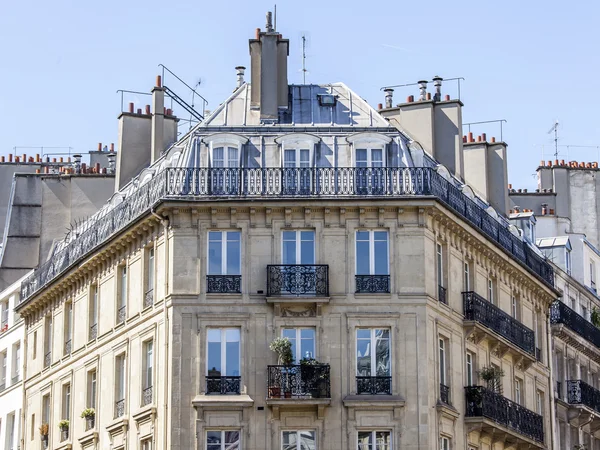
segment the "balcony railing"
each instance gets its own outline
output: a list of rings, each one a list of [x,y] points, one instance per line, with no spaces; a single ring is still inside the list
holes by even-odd
[[[0,384],[0,392],[4,391],[6,388],[6,384],[7,383],[3,382],[1,383]]]
[[[65,356],[71,354],[72,346],[72,340],[70,339],[64,342],[64,354]]]
[[[15,374],[11,379],[11,385],[13,385],[19,382],[20,376],[20,374]]]
[[[473,292],[463,292],[464,310],[464,314],[465,320],[475,321],[485,326],[531,355],[535,357],[535,347],[534,332],[512,317],[479,295]]]
[[[328,265],[267,265],[267,297],[288,296],[304,296],[327,297],[329,294],[328,271]]]
[[[144,389],[143,388],[142,395],[142,405],[140,406],[145,406],[153,402],[153,387],[151,386]]]
[[[149,307],[153,305],[154,301],[154,294],[153,289],[147,290],[144,296],[143,307],[144,309]]]
[[[207,293],[241,293],[241,275],[207,275]]]
[[[91,341],[97,338],[98,325],[96,324],[94,324],[89,327],[89,329],[88,340]]]
[[[124,323],[126,318],[127,308],[126,306],[123,306],[119,308],[117,314],[117,324],[119,324]]]
[[[116,419],[123,416],[125,412],[125,399],[122,399],[115,402],[115,406],[114,417]]]
[[[356,285],[356,293],[390,293],[390,275],[355,275]]]
[[[206,394],[210,394],[225,395],[229,394],[240,395],[240,390],[241,376],[210,376],[210,375],[206,377]]]
[[[357,394],[367,394],[376,395],[378,394],[391,395],[392,391],[391,386],[392,376],[356,376],[357,384]]]
[[[429,196],[437,199],[476,228],[549,285],[553,286],[554,276],[552,267],[524,242],[509,231],[509,224],[490,215],[484,205],[472,200],[462,193],[461,189],[445,179],[433,168],[342,168],[318,167],[300,169],[301,177],[288,177],[289,169],[281,168],[167,168],[131,194],[107,213],[84,223],[67,243],[22,283],[20,302],[26,301],[33,295],[114,235],[147,212],[158,202],[171,199],[209,200],[221,197],[248,199],[314,198],[383,197],[395,198],[402,197]],[[214,182],[215,178],[234,181]]]
[[[439,302],[447,305],[448,304],[447,297],[447,289],[444,287],[440,285],[438,285],[438,298]]]
[[[325,364],[313,365],[276,365],[268,366],[268,398],[330,398],[330,366]]]
[[[51,356],[51,351],[46,353],[45,352],[44,359],[44,366],[45,368],[50,366],[51,364],[52,357]]]
[[[550,320],[551,324],[563,324],[568,328],[583,338],[597,347],[600,347],[600,330],[591,323],[577,313],[562,302],[557,300],[551,305],[550,312]]]
[[[512,430],[535,441],[542,443],[544,440],[543,421],[543,417],[524,407],[506,398],[501,395],[481,386],[471,386],[465,387],[466,395],[466,417],[484,417]]]
[[[581,380],[567,380],[567,400],[569,404],[580,405],[584,405],[600,413],[600,391]]]
[[[450,400],[450,387],[443,384],[440,384],[440,401],[445,404],[447,405],[451,405]]]

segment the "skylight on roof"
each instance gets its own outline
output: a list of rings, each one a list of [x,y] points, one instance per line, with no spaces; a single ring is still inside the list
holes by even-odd
[[[335,95],[331,94],[317,94],[318,101],[320,106],[335,106],[337,99]]]

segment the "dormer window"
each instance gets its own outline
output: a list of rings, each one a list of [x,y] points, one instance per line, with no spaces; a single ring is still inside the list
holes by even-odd
[[[335,95],[331,94],[317,94],[318,101],[320,106],[335,106],[337,99]]]
[[[384,168],[387,167],[386,152],[387,144],[391,143],[391,138],[387,136],[374,133],[359,133],[347,138],[353,149],[355,172],[355,182],[357,193],[365,195],[379,195],[385,192],[386,182],[385,183],[386,174]]]
[[[292,134],[279,137],[275,141],[281,145],[282,164],[282,193],[287,195],[308,194],[311,192],[313,180],[312,168],[315,167],[315,146],[321,139],[311,134],[297,133]]]
[[[239,169],[242,165],[243,146],[248,140],[248,138],[230,133],[218,133],[203,138],[203,142],[208,145],[208,166],[212,169],[209,171],[211,195],[234,195],[238,194],[241,187],[241,175]]]

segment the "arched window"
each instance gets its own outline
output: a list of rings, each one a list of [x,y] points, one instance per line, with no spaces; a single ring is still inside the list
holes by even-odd
[[[310,134],[300,133],[295,133],[276,138],[275,141],[280,145],[281,149],[282,185],[283,193],[288,195],[305,194],[310,194],[314,178],[313,175],[315,165],[315,150],[316,144],[320,141],[319,137]]]
[[[243,147],[249,138],[240,135],[229,133],[218,133],[203,138],[203,142],[208,145],[209,186],[211,195],[238,195],[241,187],[241,174]]]
[[[386,149],[392,138],[388,136],[376,133],[358,133],[346,138],[347,142],[351,145],[354,165],[354,178],[356,193],[366,195],[373,195],[384,194],[386,187],[386,180],[387,154]]]

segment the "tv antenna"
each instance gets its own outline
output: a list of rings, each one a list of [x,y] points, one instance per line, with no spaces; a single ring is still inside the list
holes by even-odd
[[[554,159],[558,159],[558,132],[559,122],[557,119],[551,129],[546,134],[550,134],[554,133],[554,138],[555,148]]]
[[[302,62],[303,82],[304,86],[306,83],[306,72],[307,74],[306,65],[306,51],[305,53],[306,47],[306,39],[305,35],[302,35]]]

